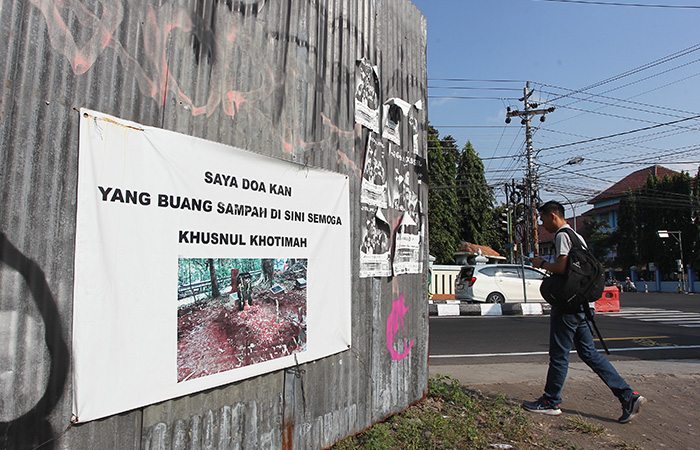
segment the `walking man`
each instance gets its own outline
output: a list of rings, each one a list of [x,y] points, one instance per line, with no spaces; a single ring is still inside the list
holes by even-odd
[[[617,421],[627,423],[638,414],[647,401],[644,397],[633,391],[608,360],[596,350],[592,335],[584,313],[567,314],[552,306],[550,322],[549,365],[543,396],[534,401],[524,402],[522,406],[527,411],[552,415],[561,414],[561,394],[568,370],[570,352],[574,345],[579,356],[605,383],[622,404],[622,414]],[[534,266],[559,275],[565,275],[567,256],[573,245],[566,232],[556,233],[561,229],[569,226],[565,219],[564,207],[559,202],[549,201],[539,208],[540,219],[547,232],[555,233],[555,261],[551,264],[539,256],[531,259]],[[587,245],[580,235],[576,234],[582,245]]]

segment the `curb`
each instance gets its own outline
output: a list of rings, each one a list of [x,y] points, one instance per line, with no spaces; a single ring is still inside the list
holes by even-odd
[[[444,303],[430,303],[428,306],[429,316],[438,316],[442,317],[455,316],[490,316],[513,315],[547,315],[551,310],[551,306],[546,303],[527,303],[483,304],[461,303],[456,302]]]

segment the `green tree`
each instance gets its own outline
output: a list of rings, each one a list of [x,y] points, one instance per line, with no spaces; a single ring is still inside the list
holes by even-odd
[[[488,186],[485,177],[483,163],[469,140],[460,153],[457,167],[456,186],[457,196],[459,200],[459,224],[461,240],[479,245],[496,246],[502,241],[499,237],[496,212],[494,206],[495,200],[492,192]]]
[[[612,234],[612,241],[611,245],[614,245],[616,250],[616,263],[619,267],[626,268],[643,265],[640,253],[641,233],[639,213],[636,196],[634,192],[628,191],[626,195],[621,199],[618,211],[618,225]]]
[[[696,272],[700,273],[700,246],[700,165],[692,184],[690,202],[691,200],[691,220],[694,237],[689,236],[690,248],[695,250],[693,254],[689,255],[688,262],[695,270]]]
[[[437,264],[454,264],[454,254],[460,246],[459,237],[457,215],[459,205],[454,187],[456,168],[455,154],[450,147],[444,149],[437,130],[429,126],[428,131],[428,166],[430,185],[428,201],[428,214],[430,254],[435,257]],[[448,136],[446,142],[455,141]]]
[[[584,238],[594,256],[606,267],[610,267],[614,264],[609,255],[616,250],[615,239],[609,228],[608,223],[604,221],[599,221],[592,218],[584,220],[585,229],[589,232],[589,236]]]
[[[207,264],[208,264],[210,277],[212,297],[217,298],[221,296],[216,275],[216,270],[215,263],[213,258],[209,258]]]
[[[623,267],[641,266],[654,261],[663,273],[676,272],[676,260],[680,258],[678,242],[673,238],[662,240],[657,235],[658,230],[680,231],[683,243],[684,262],[697,268],[699,253],[698,249],[699,227],[698,220],[693,221],[693,217],[697,217],[697,211],[693,208],[697,195],[698,180],[693,178],[686,172],[660,178],[650,174],[644,186],[634,193],[630,193],[620,201],[620,220],[614,236],[614,242],[617,247],[617,264]]]

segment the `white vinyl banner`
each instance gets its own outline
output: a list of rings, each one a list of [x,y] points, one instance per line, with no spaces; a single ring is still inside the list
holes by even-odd
[[[81,423],[317,359],[348,349],[351,343],[349,179],[344,175],[307,167],[182,134],[137,124],[83,109],[80,121],[79,163],[73,323],[74,415]]]

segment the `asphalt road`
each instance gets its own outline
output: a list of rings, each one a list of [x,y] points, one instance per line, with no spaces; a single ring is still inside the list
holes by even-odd
[[[621,309],[619,313],[599,313],[596,317],[596,322],[611,353],[607,358],[614,360],[654,361],[672,359],[700,359],[700,295],[627,293],[620,294]],[[430,317],[430,365],[496,364],[527,362],[547,362],[549,316],[460,316],[456,317]],[[572,356],[572,363],[578,360],[576,356]]]
[[[558,416],[532,415],[534,421],[552,433],[566,429],[570,417],[578,416],[603,427],[607,441],[638,444],[645,448],[698,449],[700,421],[696,406],[700,403],[700,295],[621,293],[621,312],[598,314],[596,320],[612,354],[607,357],[630,385],[649,400],[643,412],[628,425],[615,422],[620,413],[619,404],[605,385],[576,355],[572,355],[563,395],[562,414]],[[455,378],[470,389],[490,395],[502,395],[517,403],[536,399],[542,394],[547,368],[548,316],[463,316],[454,318],[430,317],[430,343],[429,376],[445,375]],[[566,433],[563,437],[577,448],[595,449],[613,447],[600,444],[602,438],[584,433]]]

